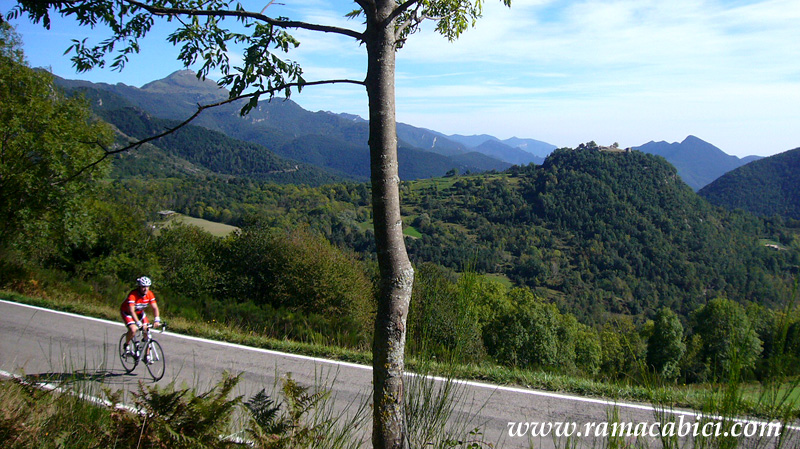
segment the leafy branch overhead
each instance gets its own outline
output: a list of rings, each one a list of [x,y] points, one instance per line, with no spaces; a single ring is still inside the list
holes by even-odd
[[[292,87],[300,91],[305,85],[344,83],[364,85],[364,81],[343,79],[308,82],[303,76],[303,71],[297,62],[288,59],[287,54],[301,43],[286,30],[299,29],[329,33],[354,38],[360,45],[366,42],[365,32],[335,26],[290,20],[284,17],[271,17],[264,14],[271,3],[260,12],[248,12],[240,3],[227,0],[202,1],[160,0],[146,2],[133,0],[104,0],[92,2],[21,0],[8,14],[8,19],[16,19],[27,13],[35,23],[41,23],[49,30],[51,23],[50,8],[65,17],[74,17],[79,25],[93,28],[104,26],[110,30],[112,36],[96,44],[89,43],[87,38],[76,40],[66,50],[78,72],[84,72],[96,67],[107,67],[106,55],[115,54],[109,65],[112,70],[122,70],[129,61],[129,56],[140,51],[140,42],[151,30],[157,17],[163,17],[169,22],[176,21],[181,23],[168,38],[169,42],[181,48],[178,58],[187,67],[202,64],[197,70],[199,77],[204,79],[212,72],[222,73],[217,84],[230,90],[230,99],[250,98],[240,111],[244,115],[254,108],[263,94],[271,98],[278,92],[289,98]],[[401,47],[409,35],[419,30],[422,23],[428,19],[436,22],[435,30],[452,41],[476,22],[482,12],[482,1],[458,0],[411,0],[398,4],[387,20],[397,20],[396,29],[397,49]],[[346,15],[355,18],[375,9],[373,0],[358,0],[361,9]],[[244,58],[240,67],[231,62],[231,43],[242,49]],[[239,31],[223,26],[225,18],[234,18],[239,24]],[[501,0],[507,7],[511,0]]]
[[[230,100],[250,98],[241,110],[243,115],[254,108],[263,94],[272,98],[277,92],[290,97],[292,87],[300,90],[306,85],[341,83],[364,84],[363,80],[327,80],[307,82],[298,63],[288,59],[285,55],[300,44],[286,29],[305,29],[348,36],[361,40],[362,34],[354,31],[336,27],[312,24],[280,18],[275,19],[262,14],[245,11],[240,4],[227,1],[200,2],[164,1],[145,2],[116,0],[108,0],[89,3],[21,1],[7,16],[11,20],[28,13],[33,21],[49,28],[51,22],[49,8],[54,7],[62,16],[75,18],[80,25],[91,27],[107,26],[113,35],[98,44],[88,44],[87,39],[74,40],[65,53],[73,53],[72,60],[77,70],[83,72],[96,67],[106,67],[106,55],[116,54],[108,67],[114,70],[123,70],[131,54],[139,52],[141,39],[146,36],[160,15],[169,22],[176,21],[180,24],[168,39],[173,45],[181,47],[178,58],[188,67],[201,62],[197,77],[204,78],[214,71],[223,74],[217,84],[230,90]],[[244,57],[242,66],[231,63],[231,45],[242,46]],[[223,19],[233,17],[241,24],[242,33],[223,26]]]

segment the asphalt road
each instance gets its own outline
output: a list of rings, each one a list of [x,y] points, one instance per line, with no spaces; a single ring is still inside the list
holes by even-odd
[[[450,423],[458,438],[470,439],[469,430],[479,428],[485,440],[497,447],[512,448],[551,448],[556,446],[554,435],[559,425],[562,432],[570,431],[586,447],[594,446],[593,436],[609,432],[617,425],[629,425],[650,434],[658,430],[653,425],[656,414],[647,404],[612,403],[603,400],[474,382],[450,383],[456,401]],[[65,379],[80,380],[83,384],[129,390],[153,382],[142,365],[126,376],[117,355],[117,344],[124,329],[122,324],[0,301],[0,371],[54,382]],[[166,374],[158,385],[173,383],[179,387],[192,387],[205,391],[220,380],[224,371],[241,375],[242,379],[235,394],[248,398],[264,388],[270,394],[283,377],[289,375],[301,385],[331,389],[334,416],[352,416],[361,405],[370,403],[371,367],[252,348],[165,332],[156,334],[167,356]],[[445,381],[411,376],[407,381],[407,393],[420,401],[434,396],[440,390]],[[689,431],[696,418],[694,413],[676,410],[667,412],[677,433],[683,428]],[[652,447],[661,447],[658,439],[648,435],[643,438]],[[551,429],[547,436],[533,437],[534,422],[538,433]],[[414,429],[424,429],[432,424],[411,424]],[[743,422],[740,430],[747,431],[748,422]],[[365,436],[369,434],[368,421],[363,431]],[[753,421],[748,429],[755,429],[759,424]],[[775,437],[764,442],[778,442]],[[558,446],[566,444],[562,438]]]

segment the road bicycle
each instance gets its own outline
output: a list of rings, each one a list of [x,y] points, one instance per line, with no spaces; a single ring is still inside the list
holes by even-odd
[[[160,380],[163,376],[165,372],[165,355],[158,341],[153,338],[152,324],[146,323],[136,333],[130,343],[130,351],[126,351],[126,338],[127,332],[123,333],[119,341],[119,354],[121,362],[126,373],[130,373],[136,368],[139,363],[144,363],[147,369],[154,381]],[[166,324],[162,324],[160,333],[163,333],[166,328]],[[147,332],[143,331],[145,326],[148,330]]]

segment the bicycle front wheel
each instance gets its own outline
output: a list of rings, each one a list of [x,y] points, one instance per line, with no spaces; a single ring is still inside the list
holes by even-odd
[[[164,376],[165,370],[165,355],[159,343],[155,340],[151,340],[148,345],[149,350],[145,357],[145,363],[154,381],[158,381]]]
[[[125,350],[126,338],[127,333],[123,333],[120,339],[118,347],[118,353],[123,367],[126,373],[131,373],[135,368],[138,362],[138,361],[135,355],[129,353]],[[133,347],[134,342],[131,340],[131,344]]]

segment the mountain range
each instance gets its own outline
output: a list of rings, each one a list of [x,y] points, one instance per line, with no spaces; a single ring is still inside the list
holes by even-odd
[[[291,100],[277,99],[268,102],[264,101],[244,118],[239,114],[242,102],[212,108],[205,111],[192,123],[242,141],[261,146],[263,152],[326,169],[338,175],[361,181],[369,178],[368,122],[354,115],[306,111]],[[55,79],[58,85],[68,91],[79,92],[88,97],[95,111],[104,111],[108,120],[108,110],[136,109],[147,115],[163,120],[183,120],[196,112],[198,105],[218,102],[228,98],[228,92],[210,81],[197,79],[192,71],[178,71],[164,79],[155,81],[138,88],[122,84],[113,85],[75,80]],[[504,170],[515,163],[541,162],[541,158],[532,155],[527,159],[518,154],[513,163],[489,156],[431,131],[402,124],[398,124],[400,171],[402,179],[414,179],[441,176],[453,168],[463,172],[473,171]]]
[[[239,113],[244,101],[208,109],[191,123],[261,147],[262,152],[275,153],[268,158],[289,159],[288,164],[298,162],[325,169],[338,176],[361,181],[369,178],[368,122],[358,116],[324,111],[310,112],[289,99],[275,98],[270,101],[263,101],[244,118]],[[513,165],[541,164],[557,146],[541,141],[516,137],[504,140],[488,135],[449,135],[399,122],[397,128],[401,178],[406,180],[441,176],[453,169],[463,172],[475,171],[504,170]],[[79,91],[93,99],[94,109],[111,109],[134,108],[159,119],[183,120],[195,113],[199,104],[217,103],[228,98],[228,91],[209,80],[199,80],[193,71],[182,70],[138,88],[119,83],[115,85],[57,78],[57,84],[68,91]],[[633,149],[663,157],[677,168],[679,176],[694,190],[698,190],[723,174],[759,157],[740,158],[726,154],[718,148],[694,136],[689,136],[681,143],[649,142]]]

